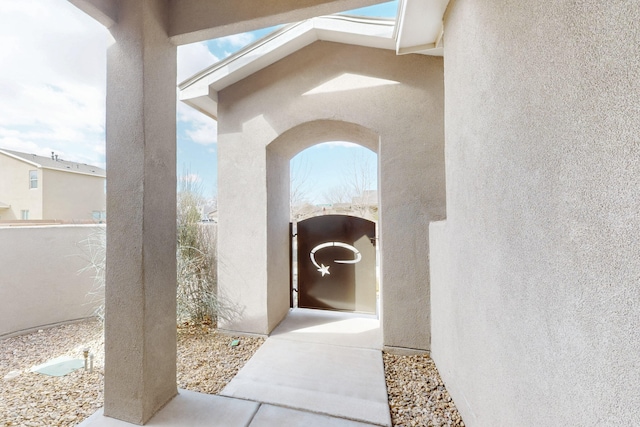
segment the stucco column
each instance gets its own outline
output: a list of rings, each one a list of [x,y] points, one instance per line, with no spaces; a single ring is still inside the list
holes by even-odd
[[[404,349],[431,351],[431,306],[429,244],[429,223],[445,218],[445,187],[443,135],[443,121],[442,96],[441,76],[435,73],[430,77],[435,82],[430,93],[434,100],[429,114],[420,128],[413,126],[397,130],[392,134],[383,135],[379,153],[381,202],[380,206],[381,294],[383,340],[385,347],[400,351]]]
[[[289,307],[289,249],[288,245],[289,185],[288,163],[289,159],[267,149],[267,145],[276,135],[268,123],[259,118],[244,123],[242,132],[231,132],[225,119],[223,110],[220,115],[218,164],[219,182],[218,196],[219,216],[218,239],[218,293],[229,319],[219,319],[219,327],[227,330],[267,335],[285,316]]]
[[[107,207],[109,213],[107,240],[105,354],[105,415],[137,424],[143,424],[176,394],[176,331],[175,327],[176,297],[176,143],[175,116],[176,48],[168,41],[166,29],[167,16],[166,1],[159,0],[121,1],[117,24],[110,29],[116,41],[108,50],[106,143],[108,184]]]

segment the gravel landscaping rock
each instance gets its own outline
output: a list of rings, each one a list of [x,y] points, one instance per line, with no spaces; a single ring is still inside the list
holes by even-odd
[[[384,353],[383,358],[384,362],[388,396],[393,425],[395,427],[422,426],[452,426],[461,427],[465,425],[461,418],[455,405],[445,388],[434,362],[428,355],[403,356]]]
[[[0,341],[0,426],[74,426],[87,418],[103,405],[104,345],[102,324],[96,320],[48,329]],[[178,341],[177,382],[179,388],[213,394],[219,393],[262,343],[265,339],[253,337],[236,337],[219,334],[215,329],[205,326],[182,325],[178,330]],[[29,368],[60,356],[66,356],[83,359],[83,349],[88,347],[95,356],[93,374],[82,369],[62,377],[53,377],[31,372]],[[231,348],[230,342],[238,338],[239,344]]]
[[[253,355],[265,340],[259,337],[242,337],[220,334],[217,330],[207,327],[196,327],[192,326],[180,328],[178,334],[178,362],[177,366],[178,376],[177,380],[179,388],[210,394],[218,394]],[[236,347],[229,344],[235,340],[240,341]]]
[[[0,427],[15,426],[76,426],[103,405],[104,345],[102,325],[96,320],[52,328],[0,341]],[[427,356],[400,356],[384,353],[384,361],[391,414],[394,427],[423,426],[464,426],[459,414],[444,386],[433,361]],[[263,338],[225,335],[208,326],[183,325],[178,328],[177,383],[179,388],[211,394],[218,394],[253,355],[263,342]],[[53,377],[31,372],[30,368],[61,356],[83,359],[83,348],[88,348],[95,356],[93,373],[81,369],[62,377]],[[230,346],[233,340],[240,340],[237,346]]]
[[[104,362],[102,325],[96,321],[88,321],[49,329],[0,341],[0,426],[74,426],[96,411],[103,403],[103,366]],[[29,372],[32,366],[41,364],[60,356],[67,356],[83,359],[83,349],[87,346],[95,356],[93,373],[86,372],[82,369],[62,377],[55,377]],[[18,375],[11,379],[6,378],[11,372]]]

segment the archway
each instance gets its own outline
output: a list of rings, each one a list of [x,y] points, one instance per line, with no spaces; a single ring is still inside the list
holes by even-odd
[[[266,149],[267,153],[267,217],[268,229],[286,231],[286,234],[279,235],[275,232],[271,234],[267,242],[267,252],[274,257],[290,244],[288,228],[289,223],[290,161],[295,155],[310,147],[321,143],[339,140],[352,142],[378,153],[380,138],[375,132],[359,124],[335,120],[315,120],[298,125],[284,132],[268,144]],[[291,266],[289,262],[284,262],[278,257],[279,263],[271,263],[271,273],[274,280],[283,280],[285,271],[288,279]],[[378,163],[378,180],[382,176]],[[289,304],[289,289],[287,295],[287,304]],[[380,206],[380,195],[378,191],[378,203]]]
[[[293,156],[290,162],[291,281],[291,307],[342,311],[377,315],[379,310],[378,300],[377,233],[378,212],[377,153],[364,146],[343,140],[317,144],[305,149]]]
[[[289,161],[299,151],[321,142],[347,140],[364,146],[378,153],[379,187],[379,246],[381,253],[381,321],[385,346],[428,350],[430,345],[430,317],[428,223],[444,217],[444,182],[441,62],[414,56],[398,57],[387,51],[334,43],[316,42],[218,92],[217,102],[219,149],[219,293],[237,306],[237,319],[220,325],[223,329],[262,334],[269,334],[289,311]],[[389,109],[390,105],[403,106],[402,111]],[[370,59],[366,64],[359,60],[364,54]]]

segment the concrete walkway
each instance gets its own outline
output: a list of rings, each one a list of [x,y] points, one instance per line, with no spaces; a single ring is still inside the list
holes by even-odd
[[[382,341],[378,320],[373,317],[325,311],[294,309],[290,313],[218,397],[184,390],[165,407],[153,417],[147,426],[238,427],[269,427],[273,426],[338,427],[391,426],[381,349]],[[124,427],[130,424],[102,416],[100,411],[79,425],[83,427]]]

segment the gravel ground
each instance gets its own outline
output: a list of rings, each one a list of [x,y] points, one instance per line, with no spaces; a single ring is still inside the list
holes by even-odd
[[[383,355],[385,368],[388,396],[393,425],[405,427],[412,426],[431,426],[435,427],[448,426],[462,427],[465,425],[460,416],[454,403],[446,390],[433,360],[428,355],[401,356],[385,353]]]
[[[0,427],[13,426],[74,426],[92,414],[103,405],[104,347],[102,325],[95,320],[48,329],[0,341]],[[392,419],[394,427],[423,426],[465,426],[462,421],[441,380],[433,362],[428,356],[399,356],[384,353],[384,360]],[[213,394],[219,393],[264,342],[263,338],[235,337],[220,334],[214,329],[204,326],[184,326],[178,327],[178,388]],[[31,367],[61,356],[82,358],[82,350],[87,347],[95,356],[93,374],[82,369],[62,377],[52,377],[30,372]],[[229,346],[233,339],[241,340],[238,346]]]
[[[57,426],[75,426],[103,406],[104,346],[102,325],[96,321],[88,321],[49,329],[0,341],[0,426]],[[219,393],[263,342],[263,338],[235,337],[219,334],[216,330],[206,327],[183,326],[178,329],[178,388],[214,394]],[[52,377],[30,372],[31,367],[61,356],[67,356],[83,359],[82,351],[86,346],[95,354],[93,374],[82,369],[62,377]],[[233,339],[240,339],[239,345],[231,348],[230,344]],[[6,379],[16,373],[20,373],[16,378]]]

